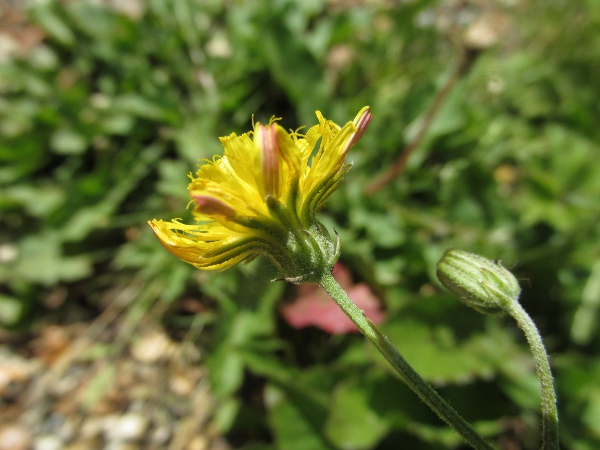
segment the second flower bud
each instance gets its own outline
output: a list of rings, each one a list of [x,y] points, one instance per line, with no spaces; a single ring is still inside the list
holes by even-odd
[[[459,297],[464,303],[480,312],[487,314],[501,314],[505,312],[510,302],[518,301],[521,289],[514,275],[509,271],[498,261],[485,258],[476,254],[454,249],[449,249],[437,264],[437,277],[446,288]]]

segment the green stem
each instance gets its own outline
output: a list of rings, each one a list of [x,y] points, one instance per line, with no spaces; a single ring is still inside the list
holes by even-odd
[[[490,450],[494,448],[488,443],[428,384],[422,378],[408,363],[399,352],[352,301],[330,273],[321,276],[319,283],[335,301],[363,334],[368,339],[374,344],[379,351],[395,370],[403,381],[444,421],[453,428],[474,448],[478,450]]]
[[[506,309],[508,313],[515,319],[519,327],[523,330],[532,352],[535,361],[538,378],[540,383],[542,402],[543,439],[542,450],[559,450],[558,423],[558,416],[556,402],[556,395],[553,383],[553,379],[547,354],[540,335],[536,326],[530,317],[518,302],[510,301]]]

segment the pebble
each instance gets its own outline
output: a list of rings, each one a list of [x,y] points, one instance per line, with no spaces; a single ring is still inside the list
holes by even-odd
[[[136,444],[129,442],[110,442],[102,449],[107,450],[142,450],[140,446]]]
[[[18,256],[18,250],[16,246],[9,244],[2,244],[0,247],[0,262],[5,263],[10,263],[14,261]]]
[[[169,387],[172,392],[177,395],[182,397],[186,397],[191,394],[196,386],[196,381],[191,379],[188,375],[181,373],[176,373],[171,376],[169,383]]]
[[[50,388],[51,391],[55,396],[60,397],[67,395],[74,391],[78,387],[80,380],[77,376],[71,373],[67,373],[65,376],[53,382]],[[73,369],[70,369],[69,372],[73,371]]]
[[[64,450],[96,450],[104,448],[102,440],[98,439],[80,439],[75,442],[71,443],[67,446],[64,447]]]
[[[196,436],[191,440],[185,448],[187,450],[205,450],[207,449],[209,445],[209,441],[207,437],[203,436]]]
[[[151,441],[156,445],[162,446],[167,444],[172,435],[170,427],[166,425],[160,425],[154,429],[151,434]]]
[[[104,418],[94,416],[90,416],[84,420],[79,430],[79,436],[84,439],[94,439],[101,435],[104,428],[104,424],[105,422]]]
[[[31,435],[25,426],[18,424],[9,424],[0,428],[0,450],[28,450],[31,445]]]
[[[2,360],[2,364],[0,367],[0,396],[6,400],[10,399],[14,396],[19,394],[29,380],[40,366],[17,355],[8,353],[4,351],[0,351],[0,360]]]
[[[155,331],[147,335],[143,336],[132,345],[131,350],[132,356],[138,361],[144,363],[154,363],[167,356],[171,347],[172,347],[171,342],[167,336],[162,332]]]
[[[58,436],[52,435],[45,435],[37,438],[33,448],[36,450],[60,450],[64,448],[63,442]]]
[[[122,416],[107,418],[105,425],[105,434],[108,440],[113,441],[130,441],[139,440],[144,437],[149,425],[149,420],[141,414],[135,413],[128,413]]]

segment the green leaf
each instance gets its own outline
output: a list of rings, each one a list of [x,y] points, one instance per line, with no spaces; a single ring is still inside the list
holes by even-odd
[[[4,202],[13,202],[19,204],[29,214],[34,217],[46,217],[63,203],[66,197],[65,192],[62,188],[56,185],[44,184],[41,183],[36,186],[21,184],[10,186],[4,192],[3,198],[0,201],[0,208]]]
[[[102,130],[103,131],[108,134],[123,135],[127,135],[133,128],[135,124],[135,119],[132,115],[125,113],[117,111],[113,111],[108,117],[104,117],[99,121],[99,125]]]
[[[65,256],[58,235],[54,232],[47,231],[38,235],[30,235],[21,240],[18,244],[18,257],[14,265],[8,268],[8,273],[12,277],[51,286],[61,282],[66,282],[79,280],[89,276],[92,272],[91,260],[85,256]],[[0,272],[1,279],[4,273]]]
[[[21,323],[26,317],[31,308],[31,304],[28,300],[11,296],[0,294],[0,327],[10,328],[15,327]]]
[[[348,383],[337,386],[334,392],[325,429],[326,435],[336,447],[347,450],[357,450],[371,448],[389,431],[389,425],[386,420],[378,415],[376,411],[371,408],[368,392],[365,387],[354,383]]]
[[[189,200],[189,195],[187,189],[190,179],[185,175],[188,173],[193,172],[193,167],[190,166],[183,161],[177,160],[166,160],[161,162],[160,166],[158,168],[160,175],[160,179],[157,184],[157,191],[163,195],[172,197],[181,200],[182,208]]]
[[[284,390],[272,384],[268,384],[265,389],[265,402],[269,409],[269,421],[274,432],[278,450],[332,450],[333,448],[327,441],[320,426],[314,419],[318,411],[311,410],[312,406],[302,408],[302,399],[297,396],[294,400],[290,399]]]
[[[515,345],[511,335],[507,332],[497,327],[489,327],[485,333],[472,335],[465,339],[459,340],[450,326],[434,325],[424,323],[414,318],[403,318],[394,320],[382,326],[382,331],[399,349],[403,355],[419,372],[425,379],[435,383],[465,383],[478,378],[489,378],[500,370],[507,359],[514,358],[521,358],[524,353]]]
[[[142,96],[133,94],[127,94],[115,98],[113,106],[115,110],[124,112],[126,114],[147,119],[156,120],[161,120],[166,117],[163,108],[150,100]]]
[[[87,147],[87,141],[83,135],[70,128],[60,128],[54,132],[50,139],[50,146],[57,154],[66,155],[74,155],[83,153]]]
[[[239,399],[232,397],[231,397],[218,401],[214,414],[214,423],[216,427],[220,432],[224,433],[230,430],[240,409],[241,403]]]
[[[72,31],[60,16],[56,12],[54,6],[49,2],[38,2],[33,4],[32,12],[35,18],[44,29],[53,37],[63,44],[68,45],[74,44],[76,40],[75,36]]]

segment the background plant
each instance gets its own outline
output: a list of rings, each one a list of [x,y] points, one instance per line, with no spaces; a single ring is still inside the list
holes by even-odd
[[[314,329],[294,330],[280,319],[281,300],[294,298],[296,288],[269,282],[276,275],[261,261],[221,274],[198,273],[164,252],[145,225],[147,218],[186,217],[186,172],[194,171],[197,160],[219,152],[218,136],[247,130],[251,114],[264,121],[273,114],[284,117],[285,128],[312,122],[315,108],[340,123],[369,103],[375,116],[369,130],[350,156],[355,165],[320,217],[342,235],[342,262],[350,267],[356,280],[369,283],[388,309],[384,332],[423,375],[490,439],[535,449],[539,433],[538,396],[534,370],[521,335],[510,320],[487,320],[457,304],[435,281],[435,264],[448,246],[502,259],[522,282],[521,302],[539,325],[551,355],[558,390],[561,437],[564,448],[594,449],[600,441],[600,401],[598,348],[600,175],[598,155],[600,8],[595,2],[467,2],[433,1],[357,3],[279,0],[252,2],[148,0],[119,9],[91,1],[29,2],[25,14],[39,41],[25,52],[7,26],[0,70],[0,240],[0,317],[3,327],[26,331],[32,322],[69,317],[94,317],[113,294],[137,286],[132,306],[164,305],[164,325],[175,335],[203,326],[199,337],[219,407],[214,421],[233,443],[245,448],[390,448],[400,441],[412,449],[459,445],[455,437],[393,375],[358,335],[330,336]],[[374,176],[390,167],[414,138],[429,108],[465,54],[469,58],[399,176],[370,196],[365,193]],[[181,315],[176,307],[185,296],[199,296],[205,311],[197,316]],[[48,310],[48,297],[64,299],[58,310]]]

